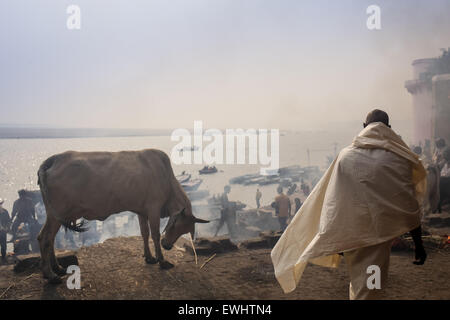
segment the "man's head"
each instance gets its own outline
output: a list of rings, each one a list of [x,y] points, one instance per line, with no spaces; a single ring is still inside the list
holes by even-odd
[[[232,188],[228,185],[227,184],[224,188],[224,192],[228,194],[229,192],[230,194],[231,189]]]
[[[390,128],[392,127],[389,124],[389,117],[387,113],[383,111],[378,109],[374,109],[367,115],[365,123],[363,125],[364,128],[371,123],[377,122],[381,122],[383,123]]]
[[[420,156],[422,153],[422,148],[419,146],[417,146],[413,148],[413,152]]]
[[[19,198],[24,198],[26,195],[26,191],[23,189],[22,189],[18,191]]]
[[[278,194],[281,194],[283,191],[283,189],[280,185],[277,189]]]
[[[441,138],[440,138],[436,140],[435,144],[438,149],[442,149],[445,148],[446,144],[445,139]]]
[[[0,198],[0,208],[1,208],[4,202],[4,200]]]

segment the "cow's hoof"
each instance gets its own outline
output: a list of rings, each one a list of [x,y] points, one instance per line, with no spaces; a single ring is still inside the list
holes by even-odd
[[[59,276],[63,276],[67,274],[67,269],[59,266],[55,268],[54,269],[53,271]]]
[[[155,264],[159,261],[154,257],[146,257],[145,260],[146,263],[149,264]]]
[[[173,264],[165,260],[159,262],[160,268],[165,270],[173,268],[174,266]]]
[[[48,278],[48,283],[54,285],[61,284],[62,282],[62,281],[61,277],[60,277],[56,275],[53,276]]]

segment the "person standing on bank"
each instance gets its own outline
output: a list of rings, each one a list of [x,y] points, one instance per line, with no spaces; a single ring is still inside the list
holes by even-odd
[[[15,238],[15,233],[16,235],[17,230],[21,223],[28,223],[30,226],[36,222],[37,222],[35,212],[35,207],[32,200],[27,196],[27,192],[23,189],[18,191],[19,198],[14,202],[11,217],[13,221],[12,228],[13,237]]]
[[[228,196],[232,188],[227,184],[224,188],[224,193],[220,197],[221,210],[220,211],[220,219],[214,236],[216,237],[224,224],[226,224],[230,238],[234,239],[237,235],[236,228],[237,230],[236,221],[236,206],[235,202],[229,201]]]
[[[375,109],[368,114],[363,129],[354,139],[352,144],[341,151],[305,202],[277,243],[271,253],[276,277],[285,293],[293,291],[296,287],[308,262],[330,267],[338,267],[342,252],[350,275],[349,299],[380,299],[384,297],[387,281],[391,246],[393,239],[410,231],[415,245],[415,265],[423,265],[427,256],[422,243],[421,234],[421,220],[426,189],[426,172],[419,158],[390,127],[388,113]],[[375,287],[367,285],[372,272],[377,272],[379,280]],[[369,267],[379,267],[368,274]]]
[[[257,188],[256,195],[256,199],[257,209],[261,208],[260,207],[260,200],[262,196],[262,195],[261,191],[258,189]]]
[[[281,230],[283,231],[286,229],[288,220],[291,216],[291,205],[289,197],[283,193],[283,189],[280,185],[277,189],[278,194],[275,199],[275,203],[277,208],[278,208],[278,218],[280,225]]]
[[[0,199],[0,238],[1,258],[3,263],[6,262],[7,240],[7,232],[9,232],[11,224],[11,220],[8,211],[3,208],[4,199]]]

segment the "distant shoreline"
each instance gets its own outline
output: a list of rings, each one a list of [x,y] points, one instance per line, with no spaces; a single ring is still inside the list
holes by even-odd
[[[139,129],[118,129],[82,128],[53,128],[7,127],[0,127],[0,139],[61,139],[78,138],[127,137],[163,136],[171,136],[171,130]]]

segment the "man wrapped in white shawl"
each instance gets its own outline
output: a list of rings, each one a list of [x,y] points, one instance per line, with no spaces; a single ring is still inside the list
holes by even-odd
[[[338,267],[343,252],[350,275],[350,299],[378,299],[382,297],[383,290],[386,286],[390,250],[393,239],[410,231],[416,245],[416,264],[423,264],[427,257],[421,241],[421,225],[422,205],[426,189],[426,172],[417,155],[413,153],[397,134],[390,128],[388,115],[383,111],[376,109],[368,114],[364,128],[354,140],[352,144],[341,151],[314,189],[279,240],[271,253],[276,277],[285,293],[293,291],[296,287],[308,262],[330,267]],[[379,268],[380,283],[368,286],[368,277]]]

